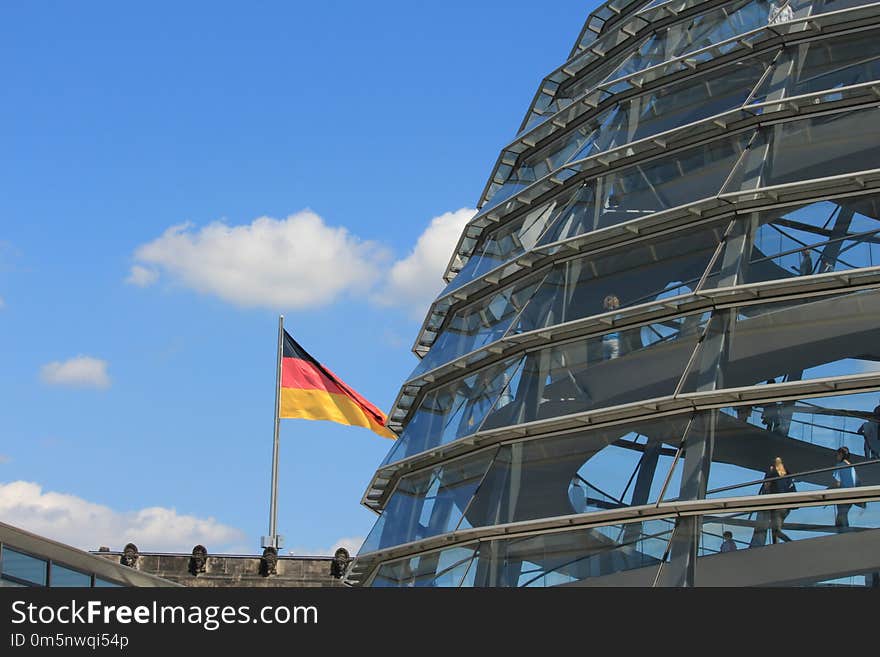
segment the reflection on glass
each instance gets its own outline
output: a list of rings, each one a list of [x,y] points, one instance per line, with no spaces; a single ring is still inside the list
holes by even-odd
[[[738,35],[766,25],[767,15],[766,5],[762,2],[755,0],[728,3],[722,8],[716,8],[681,22],[675,23],[647,39],[608,79],[615,80],[662,63],[666,61],[713,45]]]
[[[794,208],[787,208],[758,213],[743,219],[751,246],[748,260],[744,260],[735,267],[709,277],[706,283],[707,288],[736,284],[753,283],[880,265],[880,196],[872,195],[822,201]],[[734,259],[739,245],[734,240],[726,248]]]
[[[565,207],[566,199],[555,199],[486,234],[464,266],[441,294],[443,296],[461,287],[465,284],[485,274],[534,247],[541,235],[549,224],[556,219],[559,206]]]
[[[607,255],[581,257],[556,264],[550,269],[500,290],[451,314],[429,352],[410,375],[410,379],[501,338],[580,319],[607,311],[605,300],[610,294],[617,299],[617,309],[692,292],[703,274],[726,228],[726,221],[688,234],[630,246]]]
[[[458,527],[463,514],[493,459],[497,450],[493,449],[478,454],[453,461],[433,469],[403,478],[396,487],[382,515],[361,548],[361,552],[365,553],[454,531]],[[385,522],[388,517],[394,518],[394,522]]]
[[[772,509],[733,514],[711,514],[704,517],[701,540],[701,555],[726,554],[752,549],[774,547],[771,537],[774,523],[778,523],[786,539],[782,544],[880,528],[880,502],[861,502],[856,504],[831,504],[823,506],[808,506],[786,509]],[[722,550],[725,532],[730,532],[734,549]],[[845,507],[849,522],[845,528],[838,523],[841,507]],[[856,555],[849,554],[846,558],[852,558]],[[835,567],[831,562],[826,567]]]
[[[718,192],[734,165],[746,149],[750,135],[740,135],[728,137],[661,158],[615,171],[588,183],[591,195],[581,194],[584,206],[576,213],[561,218],[554,223],[540,240],[540,244],[547,244],[579,235],[713,196]]]
[[[725,192],[733,192],[849,173],[877,168],[878,162],[876,154],[880,139],[880,109],[873,107],[867,109],[851,110],[846,112],[781,123],[761,128],[725,187]]]
[[[687,391],[742,387],[767,382],[777,383],[865,373],[874,370],[880,358],[880,342],[876,319],[880,310],[880,291],[870,290],[840,295],[740,307],[716,312],[683,388]]]
[[[384,564],[379,569],[372,583],[372,587],[458,587],[467,582],[471,565],[476,553],[476,546],[461,546]]]
[[[574,158],[582,149],[587,142],[592,143],[604,115],[581,125],[546,147],[528,156],[511,171],[504,183],[492,196],[493,203],[497,203],[530,184],[542,178]],[[504,173],[500,170],[496,177]]]
[[[668,320],[640,327],[631,328],[544,349],[528,354],[523,368],[512,380],[482,425],[483,430],[492,429],[545,419],[672,394],[696,345],[704,324],[709,318],[707,314]]]
[[[506,332],[519,313],[531,298],[544,276],[543,274],[505,288],[459,310],[448,319],[429,351],[407,378],[411,379],[418,375],[431,370],[462,355],[482,347],[501,338]]]
[[[67,568],[53,563],[50,570],[50,586],[54,588],[57,587],[91,587],[91,575]]]
[[[812,41],[786,48],[774,64],[770,72],[756,91],[752,102],[759,103],[867,82],[880,78],[880,29],[864,31]]]
[[[638,568],[658,566],[662,561],[674,524],[671,520],[654,520],[643,523],[642,529],[633,538],[625,539],[627,525],[614,525],[591,529],[551,533],[521,538],[491,541],[481,544],[478,559],[474,565],[477,574],[473,585],[487,587],[550,587]]]
[[[772,57],[773,53],[732,63],[714,71],[677,82],[647,94],[623,101],[610,110],[601,113],[571,131],[559,134],[551,144],[528,156],[515,166],[503,165],[496,171],[495,180],[506,180],[500,187],[493,187],[487,198],[492,198],[492,204],[496,204],[567,163],[586,158],[616,147],[661,133],[741,106],[749,96],[752,89],[764,73]]]
[[[462,379],[454,381],[428,393],[417,408],[383,464],[391,463],[471,434],[478,431],[487,413],[498,399],[521,367],[523,359],[518,357],[482,369]]]
[[[4,545],[0,554],[0,572],[4,575],[13,577],[19,580],[40,586],[45,586],[47,582],[48,563],[43,560],[12,549]]]

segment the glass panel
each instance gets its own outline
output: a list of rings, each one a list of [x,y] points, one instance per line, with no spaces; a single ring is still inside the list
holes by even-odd
[[[757,103],[877,80],[880,76],[880,29],[872,30],[825,38],[786,48],[756,92],[753,102]]]
[[[761,548],[774,544],[828,537],[842,533],[861,531],[880,528],[880,502],[863,502],[855,504],[834,504],[786,509],[772,509],[736,514],[711,515],[704,518],[701,542],[704,554],[729,553],[747,549]],[[725,536],[724,532],[729,532],[731,536]]]
[[[94,587],[98,588],[105,587],[123,587],[124,585],[122,584],[98,578],[96,578],[94,583]]]
[[[863,109],[777,124],[762,128],[724,190],[733,192],[849,173],[880,167],[876,151],[880,145],[880,108]]]
[[[415,368],[408,378],[410,380],[460,356],[480,348],[501,338],[507,331],[513,321],[532,296],[546,274],[542,274],[537,277],[532,277],[496,292],[463,308],[450,317],[434,342],[430,350]]]
[[[689,417],[678,417],[618,426],[606,429],[585,431],[569,436],[531,440],[502,446],[466,512],[459,529],[509,523],[646,504],[655,500],[666,478],[672,458],[684,432]],[[639,523],[632,523],[625,534],[635,536],[639,529]]]
[[[380,567],[371,585],[375,587],[457,587],[470,576],[469,571],[476,552],[476,545],[472,546],[462,546],[384,564]]]
[[[543,236],[539,244],[547,244],[579,235],[716,195],[740,156],[745,151],[750,135],[741,134],[689,149],[676,154],[616,171],[589,183],[590,194],[581,193],[582,201],[577,213],[562,217]]]
[[[543,95],[540,104],[536,104],[536,111],[540,110],[540,115],[533,115],[528,126],[529,129],[540,123],[572,103],[574,99],[594,89],[619,67],[623,60],[630,55],[624,53],[603,60],[598,66],[588,68],[586,71],[560,85],[553,95]],[[602,99],[603,100],[612,94],[605,94]]]
[[[768,17],[766,5],[760,1],[751,1],[731,3],[722,8],[716,8],[669,26],[641,41],[637,47],[635,53],[617,55],[599,67],[586,66],[585,73],[565,82],[557,88],[546,89],[547,93],[541,95],[527,124],[529,129],[545,120],[571,103],[573,99],[603,83],[611,82],[688,53],[696,51],[732,37],[765,25]],[[588,52],[580,55],[567,65],[572,71],[581,68],[581,62],[593,56]],[[630,89],[626,82],[609,85],[608,91],[614,93]],[[606,52],[610,47],[603,43]]]
[[[874,449],[880,450],[877,435],[880,424],[880,396],[873,392],[796,400],[766,402],[723,409],[713,415],[708,412],[698,414],[705,422],[693,424],[692,431],[703,431],[712,437],[712,460],[705,497],[718,498],[789,492],[819,490],[847,485],[880,485],[880,462]],[[854,482],[848,478],[851,473],[843,458],[851,464],[856,476]]]
[[[716,313],[684,386],[683,391],[691,391],[748,386],[763,382],[774,383],[858,374],[876,370],[880,357],[880,343],[876,319],[880,314],[880,291],[871,290],[829,297],[804,299],[799,301],[745,306]]]
[[[772,54],[735,63],[700,76],[690,77],[679,83],[667,86],[651,94],[621,103],[598,137],[572,159],[579,159],[669,130],[683,126],[738,107],[747,99],[754,85],[765,71]]]
[[[775,54],[769,53],[757,58],[736,62],[706,74],[689,78],[643,96],[621,102],[618,106],[591,119],[573,131],[564,133],[537,153],[528,156],[514,168],[501,166],[496,172],[496,178],[507,176],[507,180],[494,197],[496,203],[510,196],[569,162],[586,158],[604,151],[703,119],[740,106],[745,102]]]
[[[490,366],[461,379],[454,381],[428,393],[417,408],[383,464],[392,463],[474,433],[478,430],[485,416],[522,366],[523,359],[520,357]]]
[[[386,564],[380,568],[372,586],[427,586],[544,587],[562,585],[640,568],[649,569],[641,584],[649,587],[657,568],[664,560],[674,525],[673,518],[647,521],[635,537],[626,537],[627,525],[614,525],[483,542],[477,552],[473,546],[460,547]],[[698,576],[704,569],[725,568],[729,557],[720,556],[762,546],[751,542],[756,529],[766,524],[758,515],[772,511],[709,515],[702,517],[698,556],[706,563],[697,567]],[[844,530],[835,524],[839,512],[835,505],[805,507],[775,512],[781,514],[781,532],[790,542],[832,536],[844,531],[856,532],[880,528],[880,502],[868,502],[849,508],[850,526]],[[853,553],[831,551],[821,564],[799,563],[800,572],[824,572],[812,579],[824,585],[849,586],[880,586],[880,574],[870,570],[871,552],[865,553],[865,571],[853,574],[860,564],[852,562]],[[786,584],[771,580],[775,573],[768,570],[768,584]]]
[[[639,50],[628,58],[614,73],[609,76],[609,80],[615,80],[675,58],[710,46],[738,35],[766,25],[768,16],[766,6],[763,2],[751,0],[746,2],[729,3],[722,8],[716,8],[687,20],[673,24],[643,43]]]
[[[585,148],[585,144],[594,142],[598,132],[609,113],[605,112],[596,118],[565,134],[546,147],[526,157],[517,167],[513,169],[503,189],[510,186],[517,191],[547,175],[572,159],[586,157],[578,154]],[[513,191],[503,197],[509,197]]]
[[[514,377],[481,428],[487,430],[550,418],[672,394],[692,353],[709,315],[705,313],[618,331],[599,336],[548,348],[528,354],[522,371]]]
[[[791,209],[781,209],[755,214],[745,219],[742,231],[751,234],[750,254],[747,261],[741,263],[736,251],[742,251],[742,242],[732,239],[725,247],[726,255],[721,259],[730,263],[722,271],[707,278],[706,288],[745,283],[752,283],[880,265],[880,196],[873,195],[823,201]]]
[[[495,456],[497,449],[490,449],[401,479],[378,521],[359,551],[366,553],[446,533],[456,529],[468,504]]]
[[[545,229],[558,215],[557,209],[559,205],[565,206],[565,199],[555,199],[519,217],[486,234],[481,244],[477,246],[465,265],[439,296],[444,296],[467,283],[493,270],[512,259],[531,249]]]
[[[571,79],[544,85],[545,93],[540,95],[527,122],[527,130],[543,122],[560,110],[572,103],[573,99],[604,82],[612,82],[607,89],[614,93],[629,89],[628,83],[613,83],[621,78],[702,49],[709,48],[706,52],[689,58],[694,63],[700,63],[731,51],[738,46],[735,42],[713,49],[713,45],[770,24],[778,24],[810,14],[814,15],[869,4],[869,0],[836,0],[820,3],[809,0],[799,0],[787,3],[787,8],[780,12],[779,4],[759,0],[745,3],[730,3],[695,16],[690,16],[641,41],[634,54],[614,57],[613,66],[585,67],[579,62],[594,57],[590,52],[581,53],[566,65],[569,70],[583,70],[582,74]],[[642,82],[655,79],[665,73],[662,67],[657,72],[640,76]]]
[[[674,524],[671,520],[655,520],[646,522],[634,538],[626,538],[627,525],[618,525],[546,534],[481,543],[478,558],[471,568],[477,569],[473,586],[510,587],[549,587],[637,568],[656,566],[661,564]]]
[[[46,586],[48,565],[46,560],[36,558],[9,548],[4,545],[0,554],[0,568],[2,568],[2,574],[17,578],[17,579],[41,586]]]
[[[53,563],[50,572],[50,587],[91,587],[91,575],[67,568]]]
[[[450,315],[434,345],[412,373],[410,379],[501,338],[572,321],[612,310],[692,292],[702,276],[729,223],[725,221],[693,232],[630,245],[625,250],[573,259],[556,265],[549,274],[541,273],[505,288]]]
[[[558,265],[540,286],[507,334],[516,334],[560,324],[622,308],[692,292],[702,276],[727,226],[725,222],[668,238],[661,238],[630,245],[625,251],[615,251],[605,255],[577,258]]]
[[[657,501],[689,420],[689,414],[597,430],[583,431],[573,435],[520,442],[490,449],[402,479],[373,530],[360,550],[365,553],[457,530],[645,504]],[[641,527],[640,523],[631,523],[625,533],[629,540],[637,535]],[[669,490],[679,491],[680,472],[670,478]]]

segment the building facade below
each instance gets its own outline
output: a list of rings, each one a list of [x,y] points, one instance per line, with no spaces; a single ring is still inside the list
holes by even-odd
[[[248,555],[209,554],[203,546],[195,546],[193,553],[141,553],[130,543],[123,551],[98,550],[94,555],[136,571],[154,576],[187,587],[342,587],[342,577],[349,561],[348,551],[341,549],[333,556],[277,556],[270,550],[264,551],[264,556]]]

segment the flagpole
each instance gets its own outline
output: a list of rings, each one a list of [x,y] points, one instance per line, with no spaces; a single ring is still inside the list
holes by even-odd
[[[280,418],[280,397],[284,323],[284,316],[279,315],[276,368],[275,406],[274,421],[274,433],[272,467],[272,475],[269,532],[269,536],[264,538],[262,547],[273,547],[277,549],[282,547],[280,539],[277,533],[277,507],[278,477]]]

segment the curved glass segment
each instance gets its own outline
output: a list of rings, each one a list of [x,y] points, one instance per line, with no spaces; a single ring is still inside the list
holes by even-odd
[[[487,414],[502,395],[510,382],[522,368],[524,358],[518,357],[485,368],[475,373],[444,385],[426,395],[417,408],[383,464],[398,461],[477,432],[480,428]]]
[[[767,24],[767,4],[758,0],[747,0],[729,3],[722,7],[715,8],[686,21],[671,25],[660,33],[651,36],[607,78],[612,81],[662,63],[668,60],[714,45],[763,26]],[[795,6],[805,2],[795,2]]]
[[[385,513],[379,519],[362,546],[360,552],[369,552],[453,531],[458,528],[471,500],[495,455],[496,449],[472,457],[451,462],[403,479],[397,487]],[[386,518],[394,518],[395,522],[386,522]]]
[[[841,478],[852,487],[880,485],[880,441],[876,438],[880,420],[873,410],[880,407],[880,393],[860,393],[814,399],[760,403],[577,432],[569,435],[525,441],[490,448],[402,479],[361,552],[369,552],[458,530],[564,516],[683,499],[733,497],[835,488]],[[705,492],[684,485],[674,456],[685,441],[692,445],[711,441],[712,452]],[[771,468],[778,457],[786,469],[779,473]],[[850,450],[845,464],[838,456],[839,448]],[[630,535],[639,528],[632,524]]]
[[[577,193],[569,193],[564,197],[550,201],[485,235],[465,265],[439,296],[444,296],[506,263],[534,247],[545,230],[572,202],[576,202]]]
[[[607,333],[542,349],[486,367],[469,376],[443,385],[425,394],[383,465],[398,461],[478,432],[591,410],[596,408],[624,404],[644,398],[662,397],[673,393],[711,316],[706,312]]]
[[[400,587],[450,587],[473,586],[473,574],[469,578],[470,567],[476,555],[476,545],[458,547],[418,556],[386,564],[381,567],[372,582],[372,586],[377,588]]]
[[[460,587],[647,586],[669,584],[675,573],[675,546],[682,540],[673,517],[644,522],[636,534],[623,539],[631,525],[617,524],[587,529],[546,532],[525,537],[490,540],[381,564],[372,585],[387,587],[435,586]],[[703,586],[821,586],[880,587],[880,572],[873,554],[870,531],[880,529],[880,502],[868,501],[855,504],[812,506],[780,510],[787,540],[781,545],[752,545],[752,537],[762,522],[757,517],[765,511],[742,513],[704,513],[699,516],[696,569]],[[774,560],[775,567],[769,571],[757,566],[756,557],[769,550],[784,550],[787,558]],[[845,532],[835,524],[839,507],[846,507],[851,521]],[[828,543],[842,538],[842,545],[835,549]]]
[[[681,22],[675,23],[643,39],[628,53],[584,70],[583,74],[559,85],[553,93],[544,93],[538,100],[526,125],[531,128],[567,106],[577,97],[600,85],[604,85],[611,93],[619,89],[612,84],[619,79],[676,58],[711,46],[767,25],[769,4],[761,0],[738,0],[691,17]],[[797,9],[809,3],[796,2]]]
[[[779,3],[759,0],[755,2],[731,2],[696,15],[687,14],[677,22],[627,47],[623,52],[594,59],[595,45],[592,52],[582,53],[567,63],[564,71],[573,71],[574,77],[558,71],[546,79],[525,123],[525,129],[530,129],[543,123],[570,105],[579,96],[599,86],[615,91],[614,80],[657,67],[671,59],[700,53],[693,58],[705,61],[705,56],[714,57],[728,53],[739,45],[737,36],[749,34],[762,37],[758,30],[784,24],[789,21],[871,4],[865,0],[835,0],[827,3],[820,0]],[[671,14],[676,17],[690,2],[667,2]],[[622,42],[619,34],[609,38],[605,52],[613,49]]]
[[[704,285],[706,289],[737,284],[748,284],[871,267],[880,266],[880,197],[875,195],[842,198],[756,213],[743,217],[741,229],[734,233],[725,245],[725,259],[734,265],[723,271],[715,272],[708,276]]]
[[[553,133],[552,143],[527,156],[517,166],[503,165],[496,171],[495,182],[500,185],[491,192],[491,207],[569,162],[582,159],[628,143],[642,139],[740,107],[748,100],[756,83],[763,78],[770,63],[778,53],[772,52],[741,61],[734,62],[704,74],[693,76],[646,94],[622,101],[610,109],[590,119],[572,131],[561,134]]]
[[[880,165],[877,150],[880,143],[880,108],[874,107],[865,108],[766,126],[759,131],[725,187],[724,192],[741,191],[874,169]]]
[[[586,183],[580,195],[582,199],[577,209],[562,216],[544,233],[538,244],[548,244],[644,217],[657,212],[693,203],[699,200],[715,196],[721,189],[734,166],[747,149],[751,136],[740,134],[691,148],[672,155],[621,169]]]
[[[672,395],[697,344],[709,315],[705,313],[622,330],[541,349],[527,355],[522,370],[511,381],[503,395],[482,424],[481,430],[489,430],[624,404],[639,400]]]
[[[876,152],[880,145],[880,108],[869,107],[861,109],[790,121],[714,141],[642,164],[626,167],[585,183],[507,225],[502,225],[475,254],[477,262],[472,257],[443,294],[455,289],[528,250],[520,240],[508,238],[508,231],[515,235],[523,223],[530,225],[529,218],[544,217],[539,229],[528,233],[538,241],[530,245],[545,245],[722,194],[730,194],[811,179],[819,179],[880,168]]]
[[[772,68],[755,91],[752,102],[759,103],[873,81],[880,79],[880,31],[875,28],[860,32],[797,44],[784,49],[774,62]]]
[[[669,84],[647,94],[628,99],[593,118],[571,132],[553,133],[552,142],[534,153],[524,155],[520,164],[501,164],[494,174],[494,182],[488,194],[495,205],[567,163],[713,116],[742,106],[754,113],[763,113],[778,106],[757,106],[786,98],[872,82],[880,79],[880,31],[871,28],[862,32],[794,45],[723,65],[710,71]],[[825,95],[824,102],[833,101],[836,97]]]
[[[450,314],[429,351],[408,378],[412,379],[448,362],[509,335],[514,335],[582,319],[588,316],[693,292],[696,288],[720,243],[729,222],[725,220],[689,233],[630,246],[604,254],[579,257],[559,263],[497,291]]]
[[[690,420],[689,415],[576,433],[545,440],[520,442],[491,448],[403,478],[361,549],[366,553],[459,530],[646,504],[657,500],[674,455]]]
[[[723,388],[737,388],[765,383],[770,384],[863,374],[878,370],[880,359],[880,329],[876,321],[880,314],[880,289],[847,294],[767,304],[742,306],[719,311],[714,314],[682,389],[693,392]]]
[[[435,368],[461,355],[471,352],[495,341],[504,336],[523,308],[527,305],[542,282],[543,276],[533,277],[496,292],[470,305],[454,314],[446,323],[434,342],[430,350],[409,376],[409,379]]]

